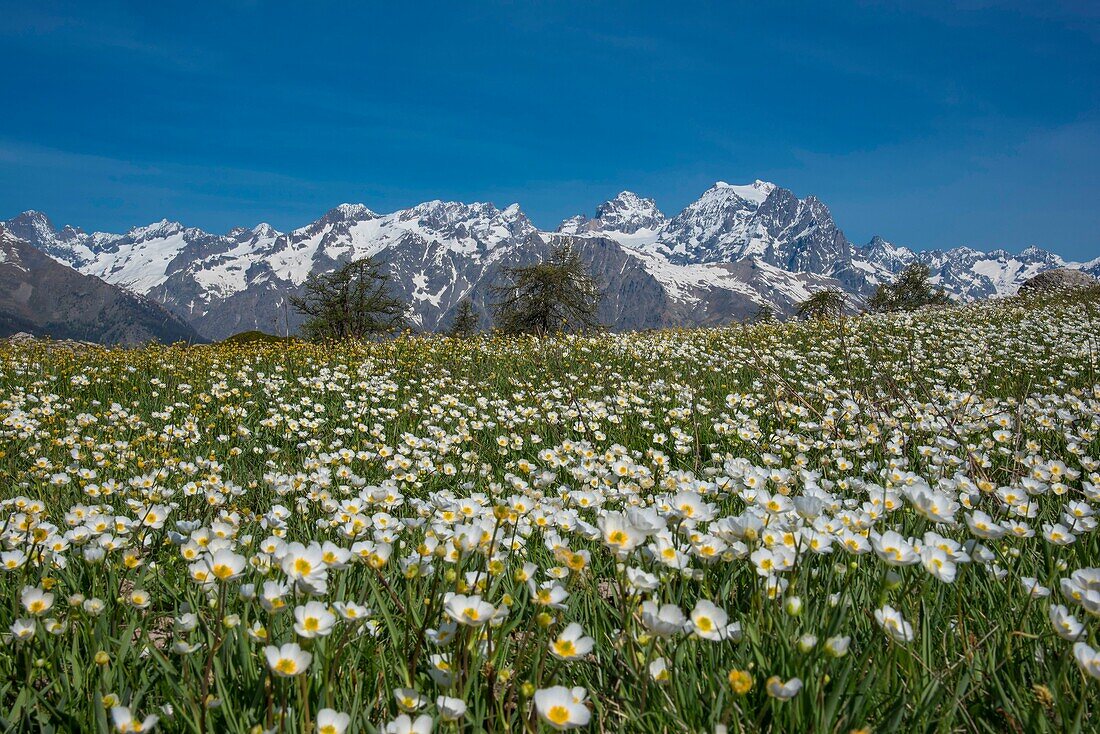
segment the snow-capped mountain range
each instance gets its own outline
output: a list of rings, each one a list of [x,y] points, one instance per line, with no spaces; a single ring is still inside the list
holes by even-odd
[[[1001,250],[985,253],[962,247],[946,251],[916,251],[876,237],[864,246],[853,245],[838,228],[825,204],[812,196],[802,199],[774,184],[758,180],[744,186],[718,182],[674,217],[665,217],[654,201],[626,191],[597,207],[594,218],[581,215],[565,220],[554,233],[538,230],[515,203],[501,210],[492,204],[432,201],[387,214],[377,214],[361,204],[343,204],[304,227],[282,234],[266,223],[218,235],[164,220],[120,234],[88,233],[67,225],[58,231],[44,214],[29,210],[2,224],[9,232],[64,264],[154,300],[192,325],[202,336],[218,339],[253,327],[270,332],[294,331],[300,321],[287,302],[312,273],[327,271],[347,260],[372,254],[387,264],[395,288],[411,305],[410,323],[426,331],[446,328],[458,303],[469,296],[478,310],[487,314],[491,285],[500,281],[501,267],[536,261],[563,241],[577,246],[606,290],[600,313],[605,323],[619,329],[723,323],[743,318],[765,305],[785,314],[816,290],[836,286],[849,293],[854,306],[915,259],[929,265],[935,281],[960,300],[1013,293],[1027,277],[1054,267],[1074,267],[1100,276],[1100,258],[1086,263],[1067,263],[1055,254],[1033,247],[1014,255]]]
[[[38,336],[131,345],[153,340],[168,342],[179,341],[202,341],[201,337],[188,324],[149,299],[116,287],[96,277],[79,273],[52,258],[22,239],[15,236],[0,225],[0,339],[23,331]]]

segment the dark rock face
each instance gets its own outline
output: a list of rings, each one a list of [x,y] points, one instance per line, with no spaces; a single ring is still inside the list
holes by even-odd
[[[447,329],[461,300],[469,298],[486,326],[491,322],[492,285],[501,282],[503,268],[536,261],[567,240],[579,250],[606,291],[600,314],[609,328],[624,329],[727,323],[744,318],[765,304],[781,315],[793,313],[799,302],[821,288],[841,288],[854,308],[913,261],[927,265],[934,283],[959,300],[1013,294],[1029,277],[1061,266],[1100,274],[1100,260],[1068,265],[1057,255],[1032,247],[1014,255],[1000,250],[987,253],[963,247],[945,251],[916,251],[876,237],[863,247],[850,243],[825,204],[812,196],[800,199],[787,189],[759,180],[747,185],[717,183],[669,220],[653,201],[625,190],[597,207],[593,218],[581,215],[565,220],[555,233],[539,231],[515,204],[500,210],[491,203],[427,202],[389,214],[377,214],[361,204],[342,204],[308,225],[284,234],[265,224],[217,235],[164,220],[120,234],[90,233],[68,226],[59,230],[40,212],[26,212],[5,223],[13,233],[59,262],[159,303],[210,339],[254,329],[275,334],[295,333],[302,320],[288,304],[310,275],[330,270],[351,259],[372,255],[384,264],[396,293],[410,304],[409,324],[418,331]]]
[[[151,341],[204,341],[190,326],[155,303],[63,265],[0,227],[0,336],[8,336],[21,332],[58,339],[128,345]]]
[[[1063,268],[1057,268],[1042,272],[1026,280],[1020,287],[1021,292],[1029,291],[1039,293],[1090,287],[1098,284],[1097,279],[1082,271]]]

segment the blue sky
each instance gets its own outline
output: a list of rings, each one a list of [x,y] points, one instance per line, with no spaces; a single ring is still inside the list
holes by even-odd
[[[743,183],[760,177],[825,201],[851,240],[865,243],[874,233],[918,248],[968,246],[1017,250],[1034,243],[1076,260],[1100,256],[1100,3],[1092,2],[709,2],[450,2],[434,4],[345,2],[0,2],[0,95],[0,219],[31,207],[83,228],[116,231],[164,217],[215,231],[266,220],[283,230],[305,224],[340,202],[357,200],[383,213],[431,198],[519,202],[535,223],[548,229],[626,188],[654,198],[671,215],[717,180]]]

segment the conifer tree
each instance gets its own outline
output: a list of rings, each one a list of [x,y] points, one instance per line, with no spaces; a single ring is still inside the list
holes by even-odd
[[[930,270],[923,264],[914,262],[907,266],[892,284],[880,284],[868,302],[868,310],[875,312],[911,311],[929,305],[950,305],[952,301],[943,288],[934,288],[930,281]]]
[[[303,295],[291,297],[291,305],[300,313],[308,317],[302,327],[302,334],[310,340],[343,339],[359,339],[374,335],[393,332],[405,324],[406,304],[391,293],[388,275],[382,272],[381,265],[371,257],[348,262],[333,272],[310,275],[303,287]]]
[[[588,271],[576,250],[568,243],[555,248],[546,260],[533,265],[505,268],[504,273],[509,282],[491,289],[498,300],[493,307],[497,327],[505,333],[542,335],[566,331],[595,329],[600,326],[597,313],[602,294],[598,285]]]
[[[841,291],[834,289],[825,289],[815,293],[799,305],[797,312],[800,317],[815,320],[828,320],[840,317],[843,313],[846,302],[844,296]]]
[[[451,326],[446,333],[448,336],[457,337],[466,337],[475,334],[478,330],[479,320],[479,316],[473,308],[472,302],[468,299],[463,299],[458,305],[454,319]]]

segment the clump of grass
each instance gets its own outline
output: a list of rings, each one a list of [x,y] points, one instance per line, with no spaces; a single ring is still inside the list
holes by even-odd
[[[248,345],[251,344],[279,344],[292,343],[300,340],[295,337],[289,337],[270,334],[257,330],[247,330],[249,331],[240,332],[224,339],[221,343],[228,344]]]

